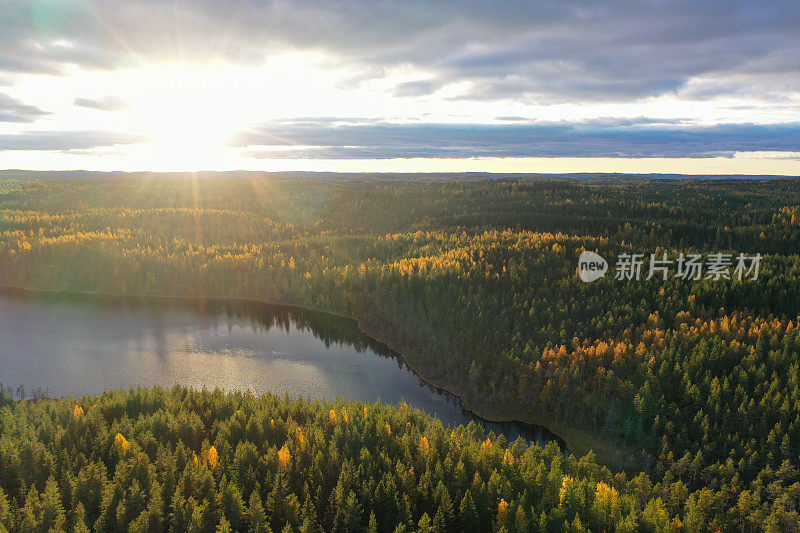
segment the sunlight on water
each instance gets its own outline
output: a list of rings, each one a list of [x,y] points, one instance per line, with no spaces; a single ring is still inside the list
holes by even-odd
[[[191,303],[162,300],[132,301],[102,299],[98,297],[37,297],[6,295],[0,297],[0,383],[13,387],[23,384],[29,391],[40,389],[50,396],[98,394],[105,390],[155,386],[170,387],[175,383],[196,388],[217,388],[332,400],[342,399],[392,403],[404,400],[453,426],[477,420],[488,430],[503,433],[511,440],[519,436],[544,442],[558,439],[543,428],[521,424],[497,424],[481,421],[462,409],[458,399],[424,383],[398,356],[383,345],[361,334],[351,320],[322,313],[250,303]]]

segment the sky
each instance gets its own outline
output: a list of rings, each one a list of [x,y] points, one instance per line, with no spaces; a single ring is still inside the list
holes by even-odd
[[[800,1],[534,1],[208,0],[0,0],[0,168],[43,170],[289,170],[427,172],[594,172],[800,175]]]

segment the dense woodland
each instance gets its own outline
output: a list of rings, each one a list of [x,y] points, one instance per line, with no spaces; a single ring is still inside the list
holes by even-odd
[[[389,532],[574,530],[605,529],[668,531],[673,522],[658,489],[644,473],[632,480],[598,465],[591,457],[565,457],[554,442],[543,449],[520,440],[510,444],[494,436],[486,438],[475,424],[451,430],[412,407],[343,403],[334,404],[233,393],[190,391],[177,386],[170,391],[141,389],[90,398],[13,402],[0,411],[0,526],[13,531],[162,531],[353,531]]]
[[[10,403],[0,421],[0,521],[13,530],[23,521],[62,515],[66,524],[105,528],[134,519],[176,529],[243,526],[219,507],[231,485],[239,492],[242,513],[262,512],[273,530],[315,524],[325,530],[460,530],[464,519],[463,500],[469,492],[480,529],[562,530],[568,524],[575,529],[798,530],[800,524],[800,187],[796,180],[495,179],[333,180],[230,179],[207,177],[200,179],[117,178],[0,182],[0,272],[4,286],[123,294],[252,297],[344,313],[357,318],[367,333],[390,341],[426,378],[455,392],[477,413],[535,421],[556,428],[578,459],[489,438],[499,460],[482,463],[482,438],[470,429],[450,433],[410,410],[374,407],[394,433],[378,437],[358,416],[338,440],[326,433],[328,406],[231,396],[151,391],[81,400],[86,419],[105,425],[94,440],[81,441],[72,400]],[[614,280],[612,275],[587,285],[576,276],[577,257],[587,249],[612,259],[623,253],[762,253],[758,280]],[[294,422],[309,439],[306,467],[289,475],[277,455],[284,447],[295,458]],[[127,510],[131,475],[113,441],[118,432],[129,445],[138,481],[137,512]],[[80,475],[95,476],[100,498],[83,504],[84,519],[70,511],[87,495],[71,488]],[[258,488],[234,466],[239,446],[252,446]],[[291,496],[298,509],[290,518],[267,500],[274,489]],[[388,516],[375,493],[390,477],[397,506]],[[20,442],[51,458],[35,474]],[[282,432],[264,433],[262,409],[273,410]],[[256,433],[224,431],[239,415]],[[436,453],[419,463],[420,434]],[[219,456],[219,471],[206,464],[211,444]],[[159,434],[170,423],[166,413],[180,421],[173,433]],[[334,492],[347,469],[344,492]],[[142,514],[151,500],[158,513]],[[44,511],[60,501],[63,512]],[[597,500],[611,502],[598,514]],[[339,406],[354,413],[364,406]],[[197,432],[181,433],[184,423]]]

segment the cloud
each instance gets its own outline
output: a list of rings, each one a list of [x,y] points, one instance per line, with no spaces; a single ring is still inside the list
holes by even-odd
[[[295,117],[285,123],[315,125],[326,125],[351,123],[360,124],[374,123],[381,122],[381,119],[364,117],[347,117],[325,116],[308,116],[306,117]]]
[[[0,122],[33,122],[37,120],[48,113],[35,106],[25,104],[20,101],[5,94],[0,93]]]
[[[94,99],[90,98],[77,98],[73,101],[75,106],[90,108],[105,111],[120,111],[128,108],[130,105],[127,101],[115,96],[112,95]]]
[[[393,93],[395,96],[406,97],[412,97],[428,95],[434,93],[440,88],[438,84],[425,80],[418,80],[416,81],[410,81],[399,84],[393,89]]]
[[[138,143],[147,141],[145,137],[137,135],[105,131],[28,131],[23,133],[5,134],[0,134],[0,152],[7,151],[61,151],[84,150],[96,148]]]
[[[54,0],[46,2],[4,1],[0,30],[0,72],[64,73],[69,65],[98,69],[113,69],[157,60],[226,61],[241,64],[258,64],[270,56],[294,49],[321,53],[334,65],[347,67],[350,83],[383,76],[394,67],[409,67],[430,76],[425,82],[408,82],[393,89],[398,95],[419,96],[448,84],[468,82],[461,99],[525,98],[538,103],[609,101],[639,99],[681,91],[705,77],[724,81],[711,87],[692,87],[692,98],[758,93],[760,87],[773,87],[779,98],[797,94],[800,75],[799,3],[793,0],[754,3],[736,0],[725,2],[613,0],[589,3],[578,0],[489,3],[482,0],[410,0],[406,2],[286,0],[172,0]]]
[[[244,149],[247,156],[258,158],[382,159],[393,158],[544,157],[686,157],[692,158],[732,157],[735,152],[796,152],[800,142],[800,123],[766,125],[748,124],[723,124],[712,126],[681,125],[668,120],[646,119],[607,120],[602,123],[598,121],[509,124],[401,124],[392,123],[331,125],[287,122],[263,124],[239,133],[233,137],[230,144]]]
[[[494,119],[499,121],[516,122],[532,122],[536,120],[534,119],[519,116],[498,116]]]

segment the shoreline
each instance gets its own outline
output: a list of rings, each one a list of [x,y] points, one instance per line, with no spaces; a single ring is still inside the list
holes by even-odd
[[[518,423],[542,427],[563,441],[568,453],[581,458],[591,451],[595,453],[597,460],[620,469],[627,470],[629,466],[629,461],[626,455],[630,456],[632,451],[626,449],[618,442],[603,442],[589,432],[578,428],[549,420],[545,417],[508,415],[508,410],[513,408],[506,404],[491,406],[478,405],[468,400],[452,386],[433,383],[429,378],[424,377],[419,365],[409,362],[409,351],[403,349],[399,342],[381,338],[372,334],[368,326],[348,315],[342,315],[355,321],[360,331],[366,336],[384,345],[400,357],[411,370],[425,383],[458,398],[462,408],[483,420],[494,423]]]
[[[463,395],[455,392],[453,387],[435,383],[420,370],[422,366],[415,362],[411,363],[400,342],[379,337],[362,321],[345,313],[297,304],[271,301],[265,299],[229,296],[195,296],[128,294],[50,289],[40,289],[9,285],[0,285],[0,294],[14,294],[22,296],[32,296],[36,295],[61,297],[96,298],[124,301],[144,300],[201,304],[205,302],[221,304],[230,303],[271,306],[304,312],[321,313],[347,320],[353,324],[361,335],[387,349],[407,366],[420,381],[442,393],[447,394],[459,400],[461,408],[482,420],[491,423],[513,423],[541,427],[556,436],[563,444],[566,452],[578,456],[584,456],[587,450],[583,450],[573,438],[565,437],[564,432],[571,433],[568,429],[544,420],[535,421],[516,418],[494,411],[487,413],[485,409],[466,400]]]

